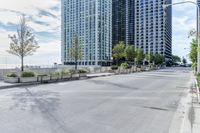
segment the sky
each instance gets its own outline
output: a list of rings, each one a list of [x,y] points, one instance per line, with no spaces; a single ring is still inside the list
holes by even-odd
[[[25,64],[30,65],[40,65],[44,66],[48,65],[52,65],[54,62],[61,63],[61,28],[61,14],[60,10],[61,4],[61,0],[0,0],[0,61],[0,68],[4,67],[13,67],[21,63],[17,57],[10,55],[5,51],[9,49],[10,39],[9,41],[8,35],[12,35],[16,33],[16,26],[19,22],[19,19],[22,14],[26,15],[28,20],[28,24],[32,29],[37,39],[38,43],[40,47],[34,55],[29,57],[25,57]],[[191,38],[188,38],[189,31],[196,28],[196,7],[191,4],[186,4],[180,5],[173,6],[172,26],[173,32],[173,54],[179,55],[181,57],[187,57],[189,49]],[[171,0],[175,2],[185,1],[183,0]],[[189,0],[194,1],[196,0]]]

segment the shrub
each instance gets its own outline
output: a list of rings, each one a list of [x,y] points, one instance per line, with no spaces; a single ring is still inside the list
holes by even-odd
[[[122,63],[121,66],[123,69],[130,69],[132,67],[127,63]]]
[[[76,72],[76,71],[72,69],[68,71],[71,73],[69,74],[75,74]]]
[[[70,75],[70,71],[66,69],[64,69],[60,72],[62,76],[69,75]]]
[[[11,73],[6,76],[8,77],[17,77],[19,76],[15,73]]]
[[[35,75],[35,73],[33,72],[22,72],[21,77],[34,77]]]
[[[193,70],[196,70],[197,66],[197,63],[193,63],[192,66]]]
[[[79,70],[78,71],[79,74],[84,74],[88,72],[88,71],[84,69],[81,69]]]
[[[51,76],[55,76],[59,77],[61,74],[60,70],[58,70],[50,74]]]
[[[111,69],[114,70],[118,70],[118,66],[111,66]]]

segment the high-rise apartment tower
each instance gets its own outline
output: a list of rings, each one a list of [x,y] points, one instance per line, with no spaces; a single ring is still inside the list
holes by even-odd
[[[112,0],[62,0],[62,56],[62,61],[64,65],[72,65],[74,62],[70,55],[70,50],[73,46],[75,39],[76,34],[79,38],[79,42],[82,47],[83,54],[82,59],[78,61],[78,65],[104,65],[108,64],[111,60],[112,54]]]

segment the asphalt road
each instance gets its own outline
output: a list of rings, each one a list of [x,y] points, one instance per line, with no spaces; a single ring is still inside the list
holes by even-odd
[[[55,84],[51,84],[25,88],[17,88],[5,90],[0,90],[0,133],[168,133],[170,125],[178,105],[179,100],[184,94],[184,92],[187,88],[190,77],[190,73],[189,69],[181,68],[172,68],[151,72],[147,72],[128,75],[122,75],[96,78],[87,80],[75,81]]]

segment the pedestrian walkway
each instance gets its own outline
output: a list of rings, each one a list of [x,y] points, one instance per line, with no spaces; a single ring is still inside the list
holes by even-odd
[[[196,78],[193,74],[191,78],[192,80],[191,85],[191,89],[188,93],[187,99],[188,99],[185,105],[186,109],[187,110],[183,113],[185,114],[184,117],[183,128],[181,133],[200,133],[200,105],[197,99],[197,93],[196,84],[195,82]]]
[[[194,119],[192,125],[192,133],[199,133],[200,131],[200,105],[197,101],[197,97],[196,94],[193,94],[193,101],[192,110],[194,111],[192,111],[194,114]]]

